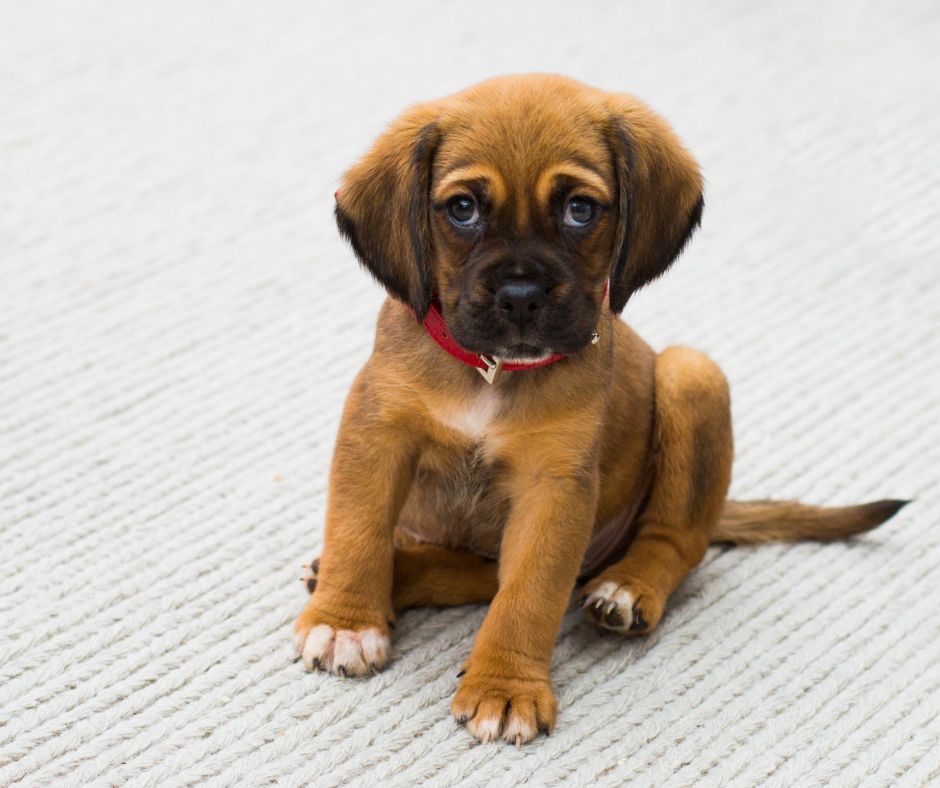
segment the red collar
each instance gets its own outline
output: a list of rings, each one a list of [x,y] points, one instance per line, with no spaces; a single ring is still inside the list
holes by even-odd
[[[516,371],[532,369],[547,366],[567,357],[557,353],[531,362],[505,362],[484,354],[477,354],[464,348],[452,337],[445,321],[436,305],[432,302],[423,323],[425,330],[438,345],[450,355],[467,365],[476,368],[491,385],[501,371]]]

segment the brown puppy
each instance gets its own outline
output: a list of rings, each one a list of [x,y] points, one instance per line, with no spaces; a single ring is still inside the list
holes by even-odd
[[[733,454],[728,388],[721,370],[704,354],[677,346],[657,354],[617,316],[633,292],[666,271],[698,224],[703,205],[702,180],[695,162],[664,121],[633,97],[606,93],[557,76],[499,78],[405,112],[347,174],[337,195],[337,222],[363,264],[391,294],[380,313],[374,353],[356,378],[346,403],[331,471],[324,551],[316,569],[314,594],[295,624],[295,641],[306,665],[344,675],[362,675],[385,666],[395,608],[490,602],[451,709],[476,738],[524,742],[553,726],[557,712],[549,669],[554,641],[578,576],[588,580],[582,597],[587,613],[603,627],[628,634],[644,634],[657,625],[669,596],[714,541],[753,542],[781,539],[835,539],[868,530],[894,514],[903,503],[891,500],[838,510],[774,502],[726,503]],[[513,361],[529,369],[503,372]]]

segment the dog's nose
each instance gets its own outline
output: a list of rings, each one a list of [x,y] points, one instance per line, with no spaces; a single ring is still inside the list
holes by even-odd
[[[534,320],[547,299],[547,295],[544,289],[534,282],[525,280],[516,280],[504,284],[496,291],[495,298],[497,306],[506,318],[519,326],[520,330],[524,328],[525,323]]]

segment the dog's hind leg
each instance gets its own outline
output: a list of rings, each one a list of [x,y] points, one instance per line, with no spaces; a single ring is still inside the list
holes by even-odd
[[[605,628],[628,634],[646,634],[659,623],[666,601],[689,571],[701,561],[722,511],[730,481],[733,449],[728,385],[719,367],[703,353],[676,346],[658,355],[655,368],[655,430],[654,479],[647,505],[639,516],[637,533],[624,558],[586,583],[581,602],[587,614]]]
[[[439,607],[490,602],[498,589],[498,563],[472,553],[429,544],[396,545],[394,557],[393,592],[393,606],[396,611],[414,607]],[[311,594],[316,586],[319,559],[315,559],[305,570],[304,580]]]
[[[469,552],[454,550],[430,544],[417,544],[396,548],[394,561],[393,604],[396,610],[422,606],[450,606],[490,602],[498,590],[498,566],[497,562]]]

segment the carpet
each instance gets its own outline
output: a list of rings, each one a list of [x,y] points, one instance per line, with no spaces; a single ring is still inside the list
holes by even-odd
[[[591,785],[926,785],[940,781],[940,170],[939,15],[936,3],[721,2],[705,4],[183,3],[166,3],[4,3],[0,38],[0,784],[5,785]],[[640,96],[667,117],[702,164],[708,182],[703,227],[671,272],[632,300],[624,317],[657,348],[682,342],[710,352],[730,377],[736,430],[734,498],[787,497],[832,504],[896,497],[915,501],[883,528],[849,543],[712,550],[672,600],[657,632],[630,642],[598,630],[571,608],[558,638],[553,671],[560,709],[557,731],[524,748],[475,744],[447,713],[457,674],[485,611],[478,606],[403,615],[388,670],[367,682],[306,673],[291,653],[290,624],[305,601],[299,566],[320,551],[328,467],[344,395],[370,350],[381,292],[358,267],[332,225],[332,195],[341,173],[400,109],[495,74],[549,70]]]

